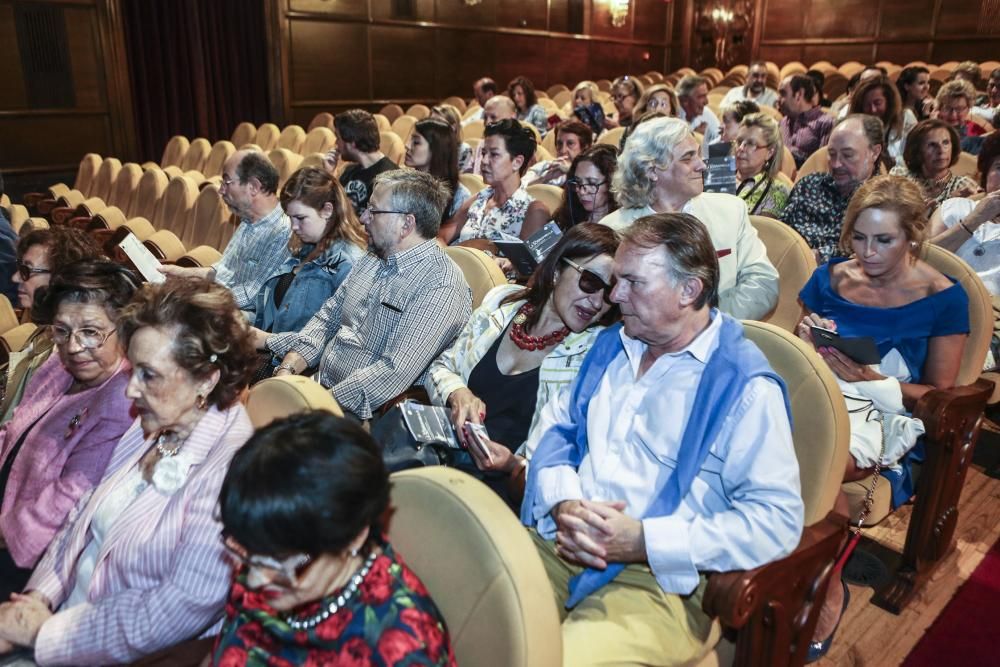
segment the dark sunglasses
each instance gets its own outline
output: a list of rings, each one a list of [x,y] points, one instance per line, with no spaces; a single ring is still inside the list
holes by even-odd
[[[612,304],[610,297],[610,293],[614,286],[614,278],[610,285],[598,274],[578,264],[567,258],[563,257],[562,260],[574,269],[580,274],[578,285],[581,291],[587,294],[593,294],[601,291],[604,300],[608,305]]]
[[[19,261],[16,266],[17,272],[22,281],[27,281],[35,274],[47,274],[51,273],[51,270],[47,269],[31,267]]]

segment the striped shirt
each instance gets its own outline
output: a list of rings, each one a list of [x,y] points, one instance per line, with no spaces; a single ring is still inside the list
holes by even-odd
[[[290,255],[288,244],[291,231],[290,222],[279,204],[268,214],[256,222],[243,218],[225,249],[221,258],[214,266],[217,282],[231,291],[239,308],[250,313],[254,309],[258,292],[283,264]]]
[[[430,365],[424,385],[433,404],[443,406],[454,391],[466,387],[472,372],[499,337],[503,334],[525,301],[521,300],[500,304],[505,298],[524,289],[518,285],[501,285],[491,290],[485,297],[453,345]],[[535,407],[529,431],[534,427],[542,408],[562,387],[567,386],[575,379],[585,356],[603,326],[594,326],[578,333],[571,333],[544,358],[539,369],[539,381]],[[520,443],[508,443],[521,445],[517,453],[530,458],[531,453]]]
[[[459,268],[451,261],[433,239],[382,260],[371,252],[357,262],[346,280],[301,331],[269,335],[267,346],[279,358],[291,350],[299,353],[310,367],[320,363],[320,384],[330,389],[342,408],[362,419],[371,419],[373,411],[422,379],[429,364],[450,345],[469,319],[471,312],[471,292]]]

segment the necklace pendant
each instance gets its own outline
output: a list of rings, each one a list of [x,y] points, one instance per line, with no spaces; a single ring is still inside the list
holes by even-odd
[[[973,254],[978,257],[983,257],[986,253],[984,246],[980,245],[974,249]]]

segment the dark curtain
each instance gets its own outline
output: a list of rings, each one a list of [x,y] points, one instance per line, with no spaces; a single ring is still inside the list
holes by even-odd
[[[213,142],[229,138],[238,123],[248,121],[259,124],[268,120],[268,88],[264,0],[122,0],[122,7],[133,97],[136,128],[141,159],[158,161],[169,138],[177,133],[189,138],[204,137]]]

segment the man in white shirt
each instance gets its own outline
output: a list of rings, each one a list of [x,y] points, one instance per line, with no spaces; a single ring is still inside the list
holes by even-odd
[[[970,115],[976,116],[985,121],[992,124],[1000,113],[1000,67],[993,69],[986,86],[987,99],[981,104],[973,107],[970,111]]]
[[[473,86],[474,97],[481,108],[462,121],[463,126],[467,125],[475,121],[483,120],[484,111],[487,101],[499,93],[496,82],[487,76],[476,81]]]
[[[723,98],[719,108],[744,100],[755,102],[759,107],[775,107],[778,101],[778,95],[777,91],[766,86],[768,72],[764,61],[754,61],[749,67],[746,83],[744,86],[731,88]]]
[[[766,248],[751,224],[745,202],[734,195],[703,192],[703,176],[706,166],[699,154],[696,140],[684,122],[674,118],[659,118],[641,123],[630,137],[619,159],[612,186],[621,207],[599,222],[622,232],[639,218],[656,213],[681,212],[692,214],[706,226],[717,252],[720,271],[719,306],[722,311],[738,319],[760,319],[769,313],[778,301],[778,273],[767,257]],[[654,163],[649,160],[649,155],[658,156]]]
[[[741,324],[716,310],[719,264],[704,225],[686,213],[664,213],[642,218],[626,232],[614,260],[615,285],[610,298],[621,307],[624,322],[599,334],[575,381],[544,406],[526,445],[533,451],[520,518],[531,529],[561,610],[564,666],[617,664],[673,665],[694,661],[705,652],[712,620],[700,609],[708,572],[754,568],[790,553],[800,540],[804,512],[784,386],[759,350],[744,337]]]
[[[703,135],[703,144],[712,144],[719,140],[721,133],[719,120],[708,106],[708,80],[703,77],[695,75],[689,75],[682,78],[677,85],[676,92],[680,106],[678,116],[683,120],[687,121],[692,130]]]

